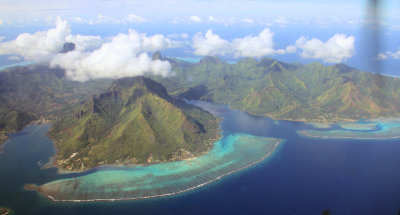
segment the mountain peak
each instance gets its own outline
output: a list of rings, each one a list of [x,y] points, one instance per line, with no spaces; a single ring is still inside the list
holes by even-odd
[[[66,53],[72,51],[74,51],[76,47],[76,45],[74,43],[70,42],[65,42],[63,45],[63,47],[61,51],[61,53]]]
[[[115,80],[110,87],[107,93],[112,92],[122,92],[123,97],[131,97],[138,89],[141,93],[140,94],[147,92],[154,94],[165,99],[170,100],[170,96],[169,96],[165,87],[153,80],[149,78],[147,78],[143,76],[137,76],[133,77],[128,77]]]
[[[276,60],[271,58],[265,57],[261,59],[257,64],[259,66],[263,66],[267,67],[272,65],[277,62]]]
[[[152,59],[153,61],[157,60],[164,61],[166,60],[166,57],[162,55],[158,50],[157,52],[156,52],[152,55]]]
[[[222,62],[220,58],[216,56],[207,56],[200,60],[200,63],[214,63],[212,64],[220,63]]]

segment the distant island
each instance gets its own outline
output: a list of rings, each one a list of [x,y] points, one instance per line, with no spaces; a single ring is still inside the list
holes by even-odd
[[[207,112],[186,103],[180,99],[199,99],[229,105],[233,108],[255,115],[265,116],[276,119],[324,123],[379,118],[398,118],[400,113],[400,81],[396,78],[364,72],[343,64],[327,66],[317,63],[313,63],[305,65],[297,63],[284,63],[270,58],[256,59],[249,58],[241,60],[234,64],[226,63],[215,57],[206,57],[196,64],[173,58],[164,57],[158,52],[153,55],[153,59],[166,60],[170,62],[176,75],[165,78],[149,75],[142,77],[125,78],[116,80],[108,79],[96,79],[83,83],[67,80],[64,70],[40,65],[21,66],[7,69],[0,73],[0,143],[5,141],[10,133],[18,131],[28,124],[47,123],[53,124],[49,134],[57,149],[55,164],[62,169],[81,171],[101,165],[116,165],[149,164],[180,160],[191,159],[208,152],[219,137],[218,119]],[[67,48],[73,48],[70,43]]]

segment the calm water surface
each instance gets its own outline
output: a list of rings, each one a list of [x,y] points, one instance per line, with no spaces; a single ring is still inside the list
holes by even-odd
[[[240,132],[253,135],[283,138],[287,140],[274,154],[265,161],[244,171],[226,177],[222,180],[194,191],[170,197],[131,201],[81,203],[54,203],[33,191],[24,191],[23,186],[28,183],[42,184],[59,178],[72,177],[80,174],[58,175],[55,168],[41,170],[40,166],[56,153],[52,143],[46,136],[49,125],[30,126],[12,136],[6,143],[0,156],[0,205],[13,208],[16,214],[209,214],[322,214],[325,210],[333,214],[381,214],[398,214],[400,207],[400,139],[380,141],[364,140],[325,140],[311,139],[297,135],[295,130],[312,128],[304,123],[271,120],[266,118],[251,116],[242,112],[229,109],[226,105],[218,105],[202,102],[193,102],[223,118],[222,127],[224,134]],[[90,171],[100,171],[101,167]]]

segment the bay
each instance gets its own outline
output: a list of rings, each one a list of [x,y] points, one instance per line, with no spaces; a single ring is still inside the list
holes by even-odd
[[[276,121],[263,117],[252,116],[242,112],[229,109],[228,105],[219,105],[197,101],[191,102],[223,118],[221,125],[224,135],[237,133],[285,139],[285,143],[281,144],[275,153],[264,161],[243,171],[227,176],[220,180],[195,190],[172,196],[142,200],[109,202],[65,203],[54,202],[34,191],[26,191],[23,186],[30,183],[41,184],[63,178],[73,177],[89,173],[79,173],[59,175],[56,168],[40,169],[55,152],[53,144],[45,135],[51,125],[38,125],[30,126],[15,134],[6,142],[0,155],[0,206],[10,207],[18,214],[322,214],[328,211],[332,214],[398,214],[400,207],[400,151],[400,139],[380,140],[320,139],[308,138],[297,134],[297,130],[312,129],[312,126],[298,122]],[[90,171],[101,171],[100,169]]]

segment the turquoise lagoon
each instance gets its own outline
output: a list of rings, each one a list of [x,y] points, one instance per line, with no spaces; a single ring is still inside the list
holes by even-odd
[[[222,118],[221,126],[223,138],[215,144],[215,148],[209,153],[216,153],[210,158],[220,163],[209,163],[198,158],[201,163],[194,160],[139,167],[100,167],[81,173],[58,174],[57,168],[42,168],[56,154],[53,144],[46,136],[50,125],[37,125],[29,126],[17,133],[11,135],[10,139],[3,145],[3,151],[0,155],[0,206],[14,209],[15,214],[51,215],[92,214],[101,215],[116,214],[120,215],[131,214],[145,215],[208,214],[212,215],[273,214],[361,214],[366,215],[397,214],[400,209],[400,157],[398,153],[400,149],[399,139],[391,138],[387,139],[315,138],[299,135],[298,131],[313,130],[327,132],[333,130],[368,133],[374,138],[387,130],[395,131],[396,120],[379,120],[375,127],[369,124],[370,130],[355,130],[345,126],[348,130],[344,129],[337,124],[317,128],[305,123],[289,121],[277,121],[262,117],[252,116],[242,112],[230,109],[227,105],[220,105],[199,101],[191,102]],[[183,194],[129,201],[110,201],[74,202],[70,199],[85,199],[101,197],[110,200],[114,197],[121,198],[138,196],[139,191],[142,196],[170,194],[177,190],[188,191]],[[245,170],[223,177],[224,173],[229,174],[249,165],[238,164],[238,160],[246,160],[247,164],[251,164],[272,149],[276,140],[284,141],[267,158]],[[36,191],[24,189],[27,184],[35,184],[39,188],[50,188],[55,192],[54,198],[65,199],[65,202],[54,201]],[[148,188],[140,191],[134,181],[123,179],[125,175]],[[234,152],[250,152],[254,157],[249,159],[247,155],[238,154]],[[68,188],[79,190],[72,195]],[[208,184],[199,189],[189,188]],[[256,150],[252,152],[246,146]],[[150,186],[151,182],[158,183]],[[122,189],[121,193],[114,192]],[[365,121],[358,124],[369,123]],[[139,177],[141,171],[143,178]],[[62,193],[63,188],[67,193]]]
[[[215,143],[213,149],[203,156],[190,160],[157,164],[153,165],[121,168],[112,168],[72,178],[58,180],[33,188],[55,201],[91,201],[124,200],[143,199],[148,198],[172,195],[192,190],[218,180],[224,176],[234,173],[260,162],[269,156],[277,147],[282,140],[274,138],[260,137],[243,134],[233,134],[224,137]]]
[[[312,138],[340,139],[389,139],[400,138],[400,119],[373,119],[373,120],[353,122],[340,122],[329,126],[324,128],[333,128],[331,129],[323,129],[324,127],[313,126],[318,129],[297,130],[298,134],[306,136]]]

